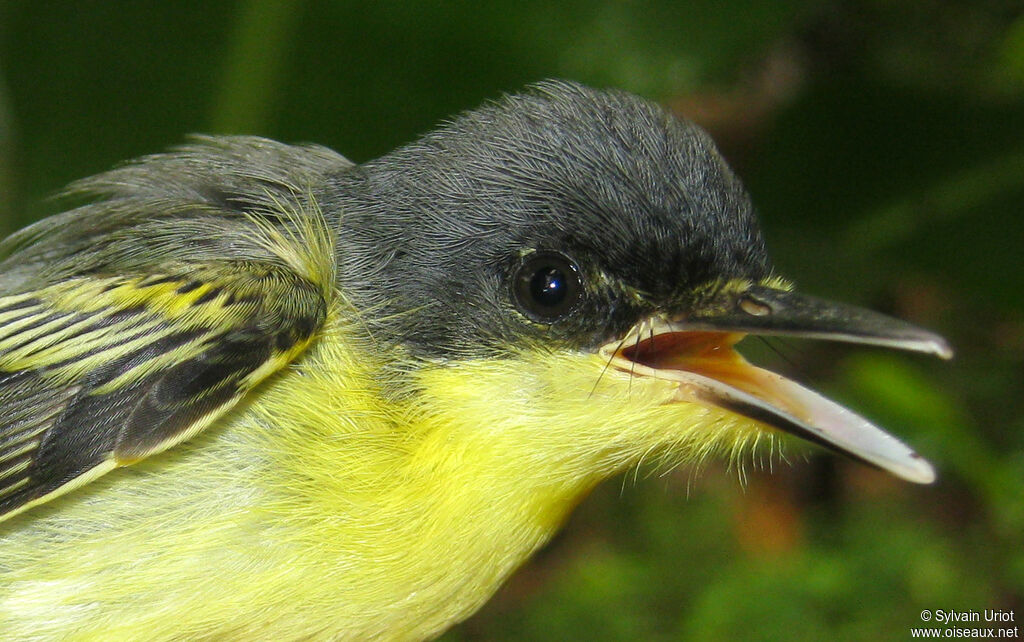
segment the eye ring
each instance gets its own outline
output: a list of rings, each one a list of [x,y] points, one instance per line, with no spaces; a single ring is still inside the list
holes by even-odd
[[[550,324],[559,320],[569,314],[578,306],[583,294],[582,276],[576,263],[562,252],[544,250],[534,252],[524,257],[513,278],[513,294],[520,310],[529,318],[537,322]]]

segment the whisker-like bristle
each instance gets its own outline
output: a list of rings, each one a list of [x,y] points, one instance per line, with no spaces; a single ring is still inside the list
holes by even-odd
[[[610,355],[598,376],[592,388],[588,394],[588,398],[592,397],[598,386],[601,380],[611,365],[615,357],[619,353],[626,340],[625,336],[617,345],[614,351]]]
[[[780,346],[795,350],[794,346],[783,339],[778,337],[770,337],[759,335],[756,337],[776,355],[791,367],[798,367],[796,360],[790,355],[785,352]]]

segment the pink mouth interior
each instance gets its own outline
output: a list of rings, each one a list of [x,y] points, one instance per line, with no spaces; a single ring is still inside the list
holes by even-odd
[[[780,389],[778,382],[782,377],[751,365],[733,348],[745,335],[741,333],[690,331],[657,334],[619,349],[620,356],[636,363],[661,371],[686,371],[704,376],[745,392],[796,416],[805,416],[806,412]]]

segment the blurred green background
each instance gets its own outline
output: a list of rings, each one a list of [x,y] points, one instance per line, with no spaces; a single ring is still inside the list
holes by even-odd
[[[829,2],[597,1],[491,3],[294,0],[140,2],[8,0],[0,3],[0,228],[6,233],[56,208],[44,198],[73,180],[181,142],[188,133],[251,133],[328,145],[361,162],[423,133],[445,117],[542,77],[557,76],[639,92],[697,120],[712,132],[758,202],[776,264],[806,291],[873,307],[939,330],[958,348],[951,363],[872,350],[796,342],[750,345],[753,358],[807,382],[857,409],[916,446],[941,472],[935,486],[917,487],[795,443],[787,448],[787,461],[749,460],[741,474],[712,464],[704,470],[638,471],[606,484],[578,509],[561,535],[509,583],[479,614],[446,635],[446,640],[906,640],[922,609],[1014,609],[1017,626],[1024,617],[1024,47],[1024,22],[1020,1],[838,0]]]

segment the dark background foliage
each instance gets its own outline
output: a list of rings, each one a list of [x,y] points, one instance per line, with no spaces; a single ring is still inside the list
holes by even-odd
[[[906,439],[937,464],[941,479],[931,487],[911,486],[861,466],[792,443],[785,462],[748,462],[742,474],[714,465],[705,470],[639,471],[606,484],[575,513],[563,534],[512,580],[481,613],[447,635],[448,640],[502,639],[906,640],[922,609],[1014,609],[1018,626],[1024,615],[1024,221],[1024,23],[1019,3],[1011,0],[641,1],[462,3],[452,1],[198,0],[159,2],[8,0],[0,6],[0,228],[8,232],[55,209],[44,199],[69,181],[184,141],[188,133],[250,133],[325,144],[363,162],[423,133],[444,117],[546,76],[569,77],[599,86],[618,86],[661,101],[710,129],[755,196],[777,265],[807,291],[881,309],[943,332],[959,351],[953,362],[802,342],[753,344],[747,352],[847,403]]]

